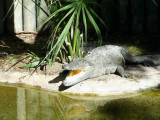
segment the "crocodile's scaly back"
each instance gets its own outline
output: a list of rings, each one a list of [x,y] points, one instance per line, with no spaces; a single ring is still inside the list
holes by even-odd
[[[89,51],[87,55],[83,58],[88,61],[89,61],[94,64],[102,64],[106,65],[107,64],[111,64],[124,65],[125,61],[123,55],[122,56],[121,52],[124,48],[120,46],[106,45],[105,46],[99,47],[96,48],[91,51]]]

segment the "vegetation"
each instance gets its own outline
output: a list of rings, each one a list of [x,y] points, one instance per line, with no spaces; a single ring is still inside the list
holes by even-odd
[[[30,63],[25,66],[21,68],[26,68],[38,66],[41,64],[47,64],[52,65],[53,62],[57,59],[61,60],[61,62],[70,61],[75,57],[82,57],[83,55],[83,44],[87,42],[88,34],[88,23],[92,25],[96,32],[98,37],[98,44],[101,45],[102,43],[102,37],[100,29],[97,22],[103,23],[105,27],[106,25],[103,21],[97,14],[93,8],[97,7],[101,7],[98,3],[92,0],[46,0],[49,9],[51,14],[49,14],[43,10],[44,9],[40,7],[41,0],[37,0],[35,3],[37,6],[38,16],[41,9],[47,16],[48,14],[48,18],[44,21],[42,25],[46,24],[47,22],[51,21],[53,26],[53,30],[50,38],[46,44],[46,54],[43,59],[33,53],[28,53],[29,56],[33,58],[35,62]],[[114,12],[108,11],[112,14],[114,14]],[[120,8],[115,9],[118,11],[119,9]],[[23,4],[22,5],[27,9]],[[34,0],[30,0],[33,1],[34,3]]]
[[[29,54],[32,58],[36,60],[37,61],[33,63],[29,63],[28,65],[21,67],[24,68],[34,67],[41,64],[48,63],[50,66],[55,61],[58,55],[59,55],[59,57],[62,62],[67,61],[67,62],[71,61],[74,57],[82,57],[83,55],[83,45],[85,41],[87,44],[87,34],[88,36],[87,27],[87,23],[90,22],[95,30],[97,34],[98,38],[98,44],[101,45],[102,43],[102,37],[100,29],[97,24],[96,20],[99,20],[105,27],[106,25],[103,21],[97,14],[91,6],[95,6],[100,7],[100,5],[94,1],[92,0],[46,0],[46,2],[49,8],[51,13],[48,17],[43,23],[42,25],[46,24],[47,22],[52,21],[53,29],[51,36],[46,46],[47,50],[46,55],[45,57],[41,59],[37,56],[34,54]],[[42,9],[39,4],[42,0],[39,0],[38,5],[36,2],[36,4],[38,8],[37,10]]]

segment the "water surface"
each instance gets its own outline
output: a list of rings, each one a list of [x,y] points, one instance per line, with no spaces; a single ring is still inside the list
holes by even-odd
[[[19,86],[15,85],[8,85],[0,84],[0,120],[76,120],[132,120],[160,120],[160,91],[158,90],[147,91],[133,97],[126,97],[126,98],[118,96],[119,97],[104,97],[88,96],[90,97],[84,96],[78,96],[53,92],[34,88],[24,87]]]

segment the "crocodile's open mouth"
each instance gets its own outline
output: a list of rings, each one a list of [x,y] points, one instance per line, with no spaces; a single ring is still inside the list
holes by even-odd
[[[75,70],[71,70],[67,76],[70,77],[78,74],[82,72],[85,72],[85,69],[79,69]]]
[[[67,76],[63,82],[63,85],[66,86],[71,86],[80,82],[90,77],[90,73],[88,72],[88,68],[84,68],[86,69],[82,69],[70,70],[69,74]]]

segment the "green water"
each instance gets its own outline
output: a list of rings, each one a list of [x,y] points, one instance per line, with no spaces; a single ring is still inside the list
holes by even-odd
[[[89,96],[91,97],[83,96],[76,96],[59,93],[55,93],[50,91],[39,90],[34,88],[15,86],[0,84],[0,120],[160,120],[160,91],[156,90],[157,91],[152,91],[144,92],[140,94],[133,97],[122,98],[112,97],[114,98],[106,97],[99,97]]]

